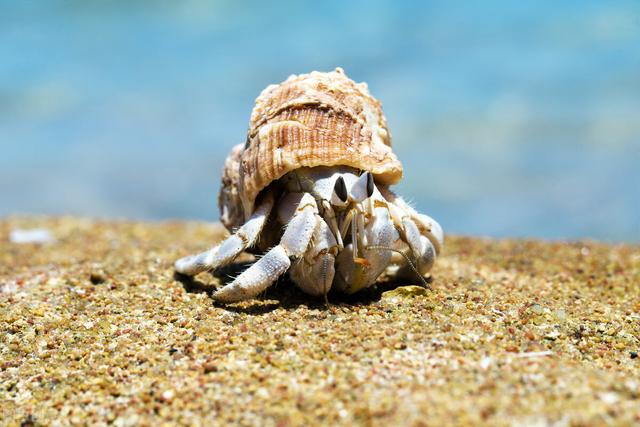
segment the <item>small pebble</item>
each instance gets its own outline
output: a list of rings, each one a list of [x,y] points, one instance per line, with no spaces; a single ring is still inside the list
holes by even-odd
[[[203,365],[203,369],[205,374],[207,373],[216,372],[218,371],[218,368],[216,364],[212,362],[208,362]]]
[[[167,390],[163,392],[161,396],[164,402],[165,401],[167,403],[171,402],[175,395],[175,392],[172,390]]]
[[[51,243],[55,241],[55,239],[49,230],[44,228],[36,228],[34,229],[15,229],[10,232],[9,237],[9,241],[13,243],[20,244],[40,244]]]
[[[382,295],[382,298],[387,298],[400,297],[404,298],[417,296],[428,295],[431,291],[425,287],[419,286],[400,286],[392,290],[384,292]]]
[[[101,284],[105,282],[106,278],[102,272],[91,272],[90,277],[90,282],[95,285]]]

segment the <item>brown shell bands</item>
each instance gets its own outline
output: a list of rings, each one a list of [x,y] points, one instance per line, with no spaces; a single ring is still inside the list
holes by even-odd
[[[287,173],[302,167],[329,166],[345,165],[372,172],[377,181],[388,185],[396,183],[402,178],[402,165],[392,151],[390,137],[380,103],[369,94],[366,84],[357,84],[347,77],[340,68],[332,72],[325,73],[315,72],[291,77],[279,85],[271,85],[262,92],[256,101],[244,150],[240,155],[239,194],[243,207],[245,219],[251,214],[255,199],[261,190]]]

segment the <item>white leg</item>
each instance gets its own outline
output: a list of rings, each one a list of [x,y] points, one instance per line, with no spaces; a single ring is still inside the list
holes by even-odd
[[[262,201],[248,221],[243,225],[233,234],[216,246],[209,250],[198,254],[185,257],[180,259],[175,262],[175,270],[180,273],[192,276],[206,270],[210,270],[218,268],[232,262],[241,252],[255,244],[270,213],[273,206],[273,197],[271,193],[267,193]]]
[[[415,262],[414,266],[410,265],[409,259],[396,273],[397,277],[408,278],[413,278],[418,274],[422,277],[432,268],[437,254],[439,252],[443,242],[443,237],[442,230],[439,224],[426,215],[419,214],[402,199],[390,193],[393,201],[389,206],[392,218],[397,227],[400,232],[402,240],[406,243],[410,250],[412,257]]]
[[[353,293],[371,285],[388,265],[393,252],[389,250],[400,237],[390,217],[386,206],[381,205],[374,208],[372,219],[365,227],[364,232],[369,247],[362,247],[363,258],[359,258],[354,263],[353,256],[354,247],[353,242],[346,246],[336,259],[337,271],[335,284],[336,288],[347,293]],[[356,221],[352,221],[352,230],[356,225]],[[357,243],[357,237],[352,240]]]
[[[412,207],[401,197],[397,195],[388,189],[383,188],[382,192],[384,196],[390,202],[390,210],[395,223],[400,224],[405,216],[411,217],[420,230],[420,234],[425,236],[429,239],[438,255],[441,251],[444,241],[444,236],[442,228],[437,221],[427,215],[419,213]]]
[[[213,294],[213,299],[224,302],[232,302],[244,300],[254,297],[268,287],[282,274],[288,269],[291,264],[290,257],[297,258],[303,255],[308,247],[317,225],[318,208],[314,199],[310,194],[305,193],[301,198],[297,208],[287,226],[279,245],[274,247],[255,263],[241,274],[231,283]]]
[[[427,237],[431,242],[437,254],[439,254],[441,250],[444,243],[444,235],[443,230],[439,223],[432,218],[427,215],[416,212],[414,216],[411,216],[421,230],[421,234]]]
[[[334,264],[339,245],[329,225],[322,218],[318,217],[318,226],[315,231],[312,240],[314,243],[308,247],[304,257],[298,262],[294,264],[290,271],[290,275],[293,281],[305,292],[311,295],[320,296],[324,295],[325,297],[331,288],[333,282],[335,271]]]
[[[416,261],[416,268],[420,275],[424,276],[432,267],[436,256],[436,251],[430,240],[425,236],[420,234],[419,228],[411,218],[405,217],[402,221],[402,228],[401,237],[408,245]],[[400,277],[407,277],[414,276],[415,272],[407,265],[397,272]]]

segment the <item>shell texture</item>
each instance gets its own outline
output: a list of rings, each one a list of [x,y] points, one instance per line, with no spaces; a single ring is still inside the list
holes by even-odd
[[[241,198],[239,193],[240,189],[239,184],[239,174],[241,158],[244,148],[244,144],[239,144],[233,147],[225,162],[223,172],[221,185],[218,200],[218,205],[220,209],[220,219],[224,226],[230,230],[235,227],[240,226],[244,220],[244,217]]]
[[[344,165],[371,172],[378,183],[388,185],[396,183],[402,178],[402,165],[391,149],[391,138],[379,101],[371,96],[365,83],[357,84],[346,76],[341,68],[331,72],[312,72],[308,74],[293,75],[280,84],[268,86],[258,97],[252,113],[246,142],[243,149],[235,148],[226,164],[220,198],[223,222],[228,228],[241,224],[252,212],[256,198],[263,189],[289,172],[302,167],[331,166]],[[242,206],[242,213],[228,205],[239,201]],[[233,185],[239,188],[224,188]]]

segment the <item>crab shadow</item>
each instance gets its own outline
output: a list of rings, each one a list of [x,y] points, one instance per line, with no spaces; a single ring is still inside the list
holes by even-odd
[[[226,304],[213,301],[213,305],[233,312],[258,315],[268,313],[277,309],[294,310],[301,306],[322,310],[330,310],[334,307],[352,307],[365,306],[378,303],[381,299],[384,292],[389,291],[401,286],[407,285],[406,281],[392,280],[384,280],[354,294],[349,295],[333,291],[328,294],[328,303],[322,298],[314,297],[304,293],[285,274],[264,292],[254,299],[238,303]],[[204,293],[211,297],[215,291],[231,282],[232,278],[238,275],[253,262],[243,262],[229,265],[213,273],[203,273],[195,278],[174,272],[174,279],[182,284],[187,293]]]

